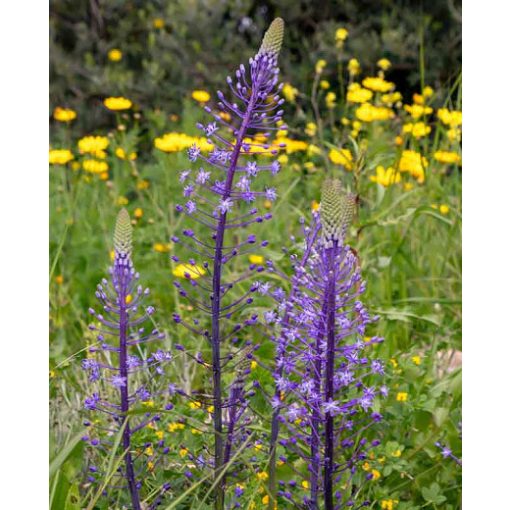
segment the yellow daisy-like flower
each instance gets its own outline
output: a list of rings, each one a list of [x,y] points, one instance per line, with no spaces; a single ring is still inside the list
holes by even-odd
[[[381,92],[385,93],[391,91],[395,86],[395,84],[387,81],[380,77],[366,77],[362,82],[364,87],[372,90],[377,92]]]
[[[129,155],[127,154],[123,148],[119,147],[115,150],[115,154],[119,159],[124,160],[129,160],[131,161],[136,159],[138,155],[134,152],[129,153]]]
[[[294,103],[297,95],[298,93],[298,89],[294,87],[289,83],[285,83],[282,88],[282,94],[287,101],[291,103]]]
[[[201,402],[197,401],[193,401],[189,403],[189,407],[192,409],[198,409],[202,407],[202,406]]]
[[[258,480],[260,480],[264,481],[268,479],[268,473],[264,471],[260,472],[258,472],[256,476],[257,476]]]
[[[326,95],[325,99],[326,107],[329,109],[331,109],[335,107],[336,103],[336,94],[333,92],[328,92]]]
[[[429,86],[425,86],[422,92],[422,95],[426,98],[427,98],[431,97],[434,93],[433,89]]]
[[[391,62],[388,59],[384,58],[382,59],[381,59],[377,62],[377,66],[384,71],[388,70],[391,66]]]
[[[364,103],[359,107],[358,107],[355,113],[356,117],[360,120],[364,122],[382,121],[391,119],[395,116],[394,112],[390,108],[384,107],[375,106],[369,103]]]
[[[398,168],[400,172],[407,172],[411,174],[419,183],[423,183],[425,179],[425,175],[424,171],[428,164],[427,159],[419,153],[415,151],[409,150],[404,150],[402,153]]]
[[[396,505],[398,504],[398,500],[393,500],[390,499],[386,500],[382,500],[381,503],[381,509],[384,510],[395,510]]]
[[[121,111],[129,109],[132,107],[132,101],[126,98],[122,97],[107,97],[103,102],[106,108],[112,111]]]
[[[96,155],[96,153],[101,153],[109,146],[109,138],[102,136],[87,136],[78,140],[78,148],[81,153],[90,153]]]
[[[406,402],[408,398],[408,393],[406,392],[398,392],[397,395],[396,400],[400,402]]]
[[[205,274],[206,270],[202,267],[198,265],[184,264],[178,264],[173,271],[173,275],[180,278],[185,278],[194,280],[199,278]]]
[[[345,167],[345,169],[349,171],[353,169],[353,157],[351,151],[348,149],[344,149],[336,150],[338,149],[333,149],[329,152],[328,156],[331,162],[335,164],[341,165]]]
[[[95,174],[100,174],[104,172],[108,171],[108,166],[107,162],[94,159],[85,159],[82,164],[84,171]]]
[[[168,243],[154,243],[153,246],[153,250],[159,253],[166,253],[170,251],[171,247],[172,246]]]
[[[306,124],[305,132],[308,136],[313,137],[317,132],[317,126],[314,122],[310,122]]]
[[[337,42],[340,41],[345,41],[347,38],[349,33],[348,30],[342,27],[340,28],[338,28],[335,33],[335,39]]]
[[[405,111],[409,113],[414,119],[418,119],[423,115],[427,115],[431,113],[432,113],[433,109],[431,107],[427,106],[421,105],[415,103],[412,105],[404,105],[404,107]]]
[[[354,76],[359,74],[361,70],[361,68],[360,64],[358,60],[354,58],[353,58],[349,60],[347,67],[348,71],[351,76]]]
[[[392,105],[402,100],[402,96],[400,92],[395,92],[389,93],[381,95],[381,101],[385,104]]]
[[[322,74],[323,71],[327,64],[326,60],[322,59],[320,59],[316,62],[315,69],[316,74]]]
[[[308,481],[307,480],[303,480],[301,484],[304,489],[308,489],[310,486]]]
[[[418,139],[423,137],[427,135],[431,132],[431,127],[427,125],[423,122],[419,122],[415,123],[410,123],[404,124],[402,131],[404,133],[410,133],[413,137]]]
[[[207,91],[201,90],[194,90],[191,95],[192,98],[196,101],[200,103],[204,103],[209,101],[211,97],[210,95]]]
[[[320,88],[324,90],[326,90],[330,88],[330,84],[329,81],[325,80],[321,80],[319,84]]]
[[[157,29],[160,29],[164,27],[165,23],[163,19],[161,18],[155,18],[153,21],[153,27]]]
[[[111,49],[108,53],[108,59],[113,62],[117,62],[121,60],[123,55],[121,50],[117,49]]]
[[[387,187],[393,184],[401,182],[401,174],[392,167],[385,169],[382,165],[376,166],[376,175],[370,175],[370,181],[380,184],[385,187]]]
[[[434,159],[442,163],[447,164],[460,164],[461,162],[461,157],[459,153],[448,151],[436,151],[434,154]]]
[[[77,117],[77,113],[74,110],[57,106],[54,110],[53,115],[54,119],[60,122],[69,122],[73,120]]]
[[[421,357],[418,355],[414,355],[416,356],[412,356],[411,359],[415,365],[419,366],[421,363]]]
[[[373,469],[371,472],[372,476],[372,480],[376,481],[377,480],[381,477],[381,473],[376,469]]]
[[[165,134],[161,137],[159,137],[154,140],[154,144],[156,148],[164,152],[179,152],[190,147],[195,144],[200,150],[209,151],[213,149],[213,145],[208,143],[206,138],[192,137],[186,134],[182,133],[171,132]]]
[[[137,208],[134,210],[134,214],[133,214],[135,218],[140,219],[143,215],[144,213],[142,208]]]
[[[64,165],[70,161],[74,159],[74,157],[71,151],[67,149],[54,149],[49,151],[49,163],[55,165]]]
[[[347,98],[347,102],[358,103],[364,103],[371,100],[373,96],[373,92],[360,86],[359,83],[353,83],[348,87]]]
[[[442,108],[437,111],[437,117],[446,125],[452,127],[456,127],[462,124],[462,112],[455,110],[451,111],[445,108]]]
[[[448,214],[450,210],[449,206],[445,204],[441,204],[439,207],[439,209],[440,213],[444,215]]]
[[[251,254],[249,257],[249,259],[250,263],[255,264],[263,264],[265,260],[263,256],[259,255]]]

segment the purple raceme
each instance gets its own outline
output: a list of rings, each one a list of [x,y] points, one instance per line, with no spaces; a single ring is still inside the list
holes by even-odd
[[[131,260],[132,242],[132,230],[129,214],[122,208],[117,218],[114,237],[114,259],[109,280],[103,279],[97,287],[95,295],[101,305],[101,311],[88,310],[97,323],[89,326],[90,330],[97,333],[97,343],[88,349],[88,356],[82,362],[82,368],[87,372],[89,381],[93,387],[92,392],[84,401],[84,408],[92,417],[83,421],[89,432],[82,439],[90,446],[87,484],[102,484],[106,473],[98,461],[107,459],[111,453],[117,433],[122,433],[118,455],[124,455],[122,463],[103,495],[112,497],[112,504],[128,504],[121,498],[128,492],[132,510],[155,508],[169,487],[165,484],[150,506],[141,506],[141,479],[154,469],[170,450],[163,439],[148,440],[147,427],[156,428],[161,416],[150,411],[154,404],[153,399],[158,398],[158,407],[172,408],[170,400],[174,392],[165,377],[165,366],[172,358],[171,352],[159,349],[149,354],[144,348],[145,344],[164,340],[165,335],[151,325],[147,331],[143,324],[153,320],[154,307],[143,304],[150,291],[138,284],[139,276],[135,271]],[[135,449],[143,451],[143,455],[133,453]],[[130,416],[131,411],[139,412]]]
[[[266,316],[267,322],[277,325],[275,379],[276,393],[272,400],[273,414],[272,440],[276,442],[280,427],[285,431],[277,442],[282,455],[274,454],[279,460],[290,465],[297,459],[306,459],[304,470],[296,471],[296,475],[305,478],[299,486],[294,478],[289,482],[280,481],[276,495],[297,508],[313,510],[320,508],[327,510],[368,506],[368,501],[358,501],[360,486],[369,476],[358,469],[358,464],[367,457],[367,450],[380,443],[377,439],[369,441],[367,429],[381,419],[376,403],[379,396],[388,394],[385,387],[376,388],[374,380],[384,373],[380,360],[370,360],[366,354],[370,345],[382,342],[381,337],[364,338],[367,326],[378,318],[370,316],[358,297],[365,291],[357,255],[343,240],[354,209],[354,196],[343,193],[339,180],[327,180],[323,187],[320,213],[315,213],[312,225],[304,228],[305,248],[301,258],[292,255],[293,271],[290,291],[285,299],[281,288],[272,293],[280,304],[276,316],[273,311]],[[273,466],[271,474],[276,481],[276,471]],[[308,491],[303,496],[302,487]]]
[[[224,371],[233,372],[258,346],[242,342],[243,329],[258,323],[258,314],[248,313],[248,308],[257,293],[264,294],[266,287],[257,281],[245,282],[265,270],[262,265],[252,264],[229,278],[229,266],[240,257],[268,245],[267,241],[260,241],[246,228],[271,219],[271,213],[261,213],[253,203],[259,198],[274,201],[277,195],[272,187],[256,188],[255,178],[260,174],[275,175],[280,169],[279,162],[272,160],[285,145],[274,145],[270,140],[272,130],[283,129],[280,90],[277,60],[283,37],[283,20],[276,18],[265,35],[259,51],[249,62],[248,66],[241,65],[233,77],[226,78],[231,92],[228,97],[219,90],[217,108],[205,107],[206,112],[212,116],[212,122],[199,126],[213,147],[207,155],[194,145],[188,152],[190,161],[201,165],[194,174],[190,169],[181,173],[180,179],[184,186],[185,202],[175,209],[195,220],[198,231],[187,228],[182,232],[182,238],[174,236],[172,240],[188,249],[195,256],[186,262],[185,283],[175,282],[181,297],[188,299],[193,308],[202,312],[202,321],[196,316],[190,320],[175,313],[173,319],[196,335],[205,337],[211,352],[210,360],[205,361],[200,357],[199,362],[212,372],[212,396],[203,405],[213,405],[215,509],[223,509],[226,474],[223,466],[231,461],[234,445],[246,440],[246,399],[253,390],[245,387],[245,376],[236,375],[234,383],[225,389]],[[175,255],[173,261],[180,262]]]

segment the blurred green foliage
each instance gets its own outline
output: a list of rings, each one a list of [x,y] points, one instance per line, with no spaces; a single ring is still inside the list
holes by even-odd
[[[246,61],[259,43],[264,29],[275,16],[281,16],[287,23],[281,74],[291,83],[302,83],[312,78],[313,63],[320,58],[330,59],[339,51],[335,48],[334,35],[337,27],[346,27],[349,31],[344,60],[348,61],[348,55],[356,55],[364,69],[374,70],[375,62],[382,57],[389,58],[393,65],[387,76],[405,94],[420,82],[420,67],[426,70],[425,80],[435,88],[450,82],[459,72],[461,57],[460,5],[457,0],[406,1],[342,0],[318,1],[314,0],[261,2],[256,0],[173,0],[168,2],[152,0],[51,0],[50,5],[50,107],[69,106],[78,111],[78,123],[84,131],[110,125],[111,119],[102,108],[95,108],[106,95],[125,95],[134,101],[137,107],[143,110],[161,108],[168,112],[181,113],[182,98],[188,94],[191,87],[203,87],[212,91],[223,83],[226,70],[232,69],[232,62]],[[122,59],[116,63],[107,59],[110,49],[121,49]],[[323,77],[336,85],[335,75]]]

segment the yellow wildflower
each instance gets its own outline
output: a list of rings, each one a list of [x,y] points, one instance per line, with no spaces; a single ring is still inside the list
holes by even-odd
[[[115,154],[119,159],[124,160],[128,159],[129,160],[134,160],[137,158],[137,154],[134,152],[130,152],[128,156],[127,154],[123,148],[119,147],[115,150]]]
[[[413,95],[413,101],[415,104],[422,105],[425,103],[425,99],[424,99],[423,95],[415,93]]]
[[[327,62],[323,59],[319,59],[321,60],[318,60],[315,66],[315,70],[316,74],[321,74],[327,64]]]
[[[381,59],[377,62],[377,66],[383,70],[384,71],[388,70],[391,66],[391,62],[388,59],[384,58],[382,59]]]
[[[431,113],[432,113],[433,109],[429,106],[425,106],[414,103],[413,105],[404,105],[404,109],[415,119],[419,119],[422,115],[427,115]]]
[[[74,110],[57,106],[54,110],[53,115],[54,119],[60,122],[69,122],[75,119],[77,115],[75,111]]]
[[[455,152],[445,151],[436,151],[434,154],[434,159],[442,163],[449,164],[460,164],[461,162],[461,155]]]
[[[207,91],[201,90],[194,90],[191,95],[192,98],[196,101],[200,103],[205,103],[209,101],[211,97],[209,93]]]
[[[194,410],[194,409],[198,409],[201,408],[202,405],[201,402],[197,401],[193,401],[189,403],[189,407]]]
[[[63,165],[74,159],[74,157],[71,151],[67,149],[54,149],[49,151],[49,163],[56,165]]]
[[[455,110],[451,111],[445,108],[442,108],[437,111],[437,117],[446,125],[452,127],[456,127],[462,124],[462,112]]]
[[[403,184],[405,185],[403,186],[405,191],[409,191],[413,189],[414,187],[413,183],[407,182]]]
[[[371,472],[372,476],[373,474],[372,480],[377,481],[381,476],[380,472],[376,469],[373,469]]]
[[[315,135],[317,131],[317,125],[313,122],[308,122],[306,125],[305,132],[308,136],[312,137],[315,136]]]
[[[139,180],[136,186],[138,190],[144,190],[149,188],[150,186],[150,182],[147,180]]]
[[[313,200],[311,204],[311,208],[314,212],[320,209],[320,203],[315,200]]]
[[[415,123],[407,123],[403,125],[402,132],[405,133],[410,133],[413,137],[418,139],[423,137],[429,134],[431,130],[431,127],[427,125],[423,122],[419,122]]]
[[[358,103],[364,103],[371,100],[373,96],[373,92],[360,86],[359,83],[353,83],[348,87],[347,98],[347,102]]]
[[[424,171],[428,164],[427,160],[419,153],[415,151],[409,150],[404,150],[402,153],[398,168],[400,172],[409,172],[419,183],[423,183],[425,179],[425,175]]]
[[[287,101],[291,103],[294,103],[297,95],[298,93],[298,89],[294,87],[289,83],[285,83],[283,87],[282,88],[282,94]]]
[[[164,27],[165,23],[163,19],[161,18],[155,18],[153,21],[153,27],[157,29],[160,29]]]
[[[249,257],[249,259],[250,263],[255,264],[263,264],[265,260],[263,256],[259,255],[251,254]]]
[[[282,164],[282,165],[288,163],[289,159],[287,155],[286,154],[282,154],[277,158],[278,162]]]
[[[206,138],[192,137],[186,134],[182,133],[171,132],[165,134],[161,137],[159,137],[154,140],[154,144],[156,148],[164,152],[178,152],[195,145],[201,150],[208,151],[213,149],[213,145],[208,143]]]
[[[261,471],[263,472],[258,472],[256,476],[257,476],[258,480],[264,481],[268,479],[268,473],[265,471]]]
[[[169,252],[171,247],[169,243],[154,243],[153,246],[154,251],[161,253],[165,253]]]
[[[128,294],[125,299],[125,303],[127,304],[131,303],[133,298],[131,294]]]
[[[147,466],[148,471],[153,471],[154,469],[154,463],[152,461],[148,461]]]
[[[331,109],[335,107],[336,103],[336,94],[333,92],[328,92],[326,95],[325,99],[326,107],[329,109]]]
[[[326,90],[330,88],[330,84],[329,81],[325,80],[321,80],[319,84],[321,89]]]
[[[440,213],[444,215],[448,214],[449,210],[450,210],[449,206],[445,204],[441,204],[439,207],[439,209]]]
[[[348,36],[349,33],[348,30],[342,27],[340,28],[338,28],[335,33],[335,39],[337,42],[342,41],[342,42],[346,40]]]
[[[358,60],[354,58],[353,58],[351,59],[350,59],[347,66],[349,73],[351,76],[355,76],[359,74],[361,70],[360,64]]]
[[[132,106],[132,101],[126,98],[122,97],[107,97],[103,102],[106,108],[112,111],[120,111],[130,109]]]
[[[408,397],[408,393],[406,392],[398,392],[397,395],[396,400],[400,402],[406,402]]]
[[[160,440],[162,440],[164,436],[164,431],[160,430],[159,430],[155,432],[156,437]]]
[[[308,489],[309,487],[310,486],[308,481],[307,480],[303,480],[301,484],[304,489]]]
[[[262,503],[265,505],[268,505],[269,503],[269,495],[266,494],[262,499]]]
[[[398,449],[393,452],[392,451],[392,456],[397,458],[401,457],[401,451],[402,450]]]
[[[264,208],[269,209],[273,208],[272,207],[272,202],[268,200],[265,200],[263,203]]]
[[[380,184],[385,187],[387,187],[393,184],[401,182],[401,174],[392,167],[388,167],[386,170],[382,165],[376,166],[376,175],[370,175],[370,181]]]
[[[384,510],[395,510],[395,506],[398,504],[398,500],[393,500],[390,499],[386,500],[382,500],[381,503],[381,509]]]
[[[107,171],[109,167],[107,162],[94,159],[88,159],[83,160],[83,169],[89,173],[100,174]]]
[[[374,91],[379,92],[384,92],[382,93],[388,92],[395,87],[394,83],[389,82],[380,77],[366,77],[362,82],[363,86]]]
[[[398,146],[402,145],[403,143],[403,138],[400,136],[396,136],[394,140],[395,144]]]
[[[203,276],[206,272],[204,268],[198,265],[184,264],[179,264],[173,271],[173,275],[180,278],[188,278],[193,280]]]
[[[375,106],[369,103],[364,103],[359,107],[358,107],[355,113],[356,117],[360,120],[366,122],[381,121],[390,119],[394,117],[395,115],[393,111],[390,108],[384,107]]]
[[[348,149],[339,149],[341,150],[332,149],[329,153],[329,158],[332,163],[344,166],[347,171],[353,170],[353,157],[351,151]]]
[[[423,96],[426,98],[427,98],[431,97],[434,93],[433,89],[429,86],[425,86],[422,92]]]
[[[134,217],[138,219],[140,219],[143,215],[144,213],[142,208],[136,208],[134,211]]]
[[[129,200],[124,196],[119,196],[117,200],[117,205],[122,206],[124,206],[128,204],[129,202]]]
[[[86,136],[78,140],[78,148],[81,153],[90,153],[95,155],[98,154],[102,155],[109,144],[109,138],[102,136]]]
[[[188,453],[188,450],[186,448],[182,448],[179,450],[179,454],[181,458],[185,457]]]
[[[117,62],[121,60],[123,55],[122,53],[123,52],[118,49],[113,49],[108,52],[108,59],[113,62]]]
[[[414,355],[416,356],[412,356],[411,359],[416,366],[417,364],[417,366],[421,364],[421,357],[418,355]]]
[[[365,471],[368,471],[370,468],[370,464],[367,462],[366,462],[362,465],[362,469]]]
[[[460,142],[461,138],[461,130],[458,128],[454,127],[447,130],[447,138],[452,142]]]

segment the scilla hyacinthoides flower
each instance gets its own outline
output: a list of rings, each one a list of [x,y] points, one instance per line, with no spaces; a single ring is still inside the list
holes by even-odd
[[[171,389],[160,390],[160,383],[169,386],[164,377],[166,363],[172,359],[170,352],[159,349],[149,354],[144,348],[144,344],[163,339],[165,334],[151,327],[147,332],[143,326],[155,312],[154,307],[144,305],[144,301],[150,290],[138,284],[139,276],[135,271],[131,260],[132,242],[132,227],[128,212],[123,208],[118,215],[114,235],[114,259],[109,280],[105,279],[98,285],[95,295],[101,304],[102,312],[90,308],[89,312],[97,322],[88,328],[97,333],[97,343],[90,347],[88,357],[81,363],[93,387],[92,394],[84,399],[84,409],[94,414],[94,419],[85,421],[89,433],[82,438],[91,447],[87,483],[102,482],[102,467],[95,462],[102,456],[110,456],[116,434],[122,432],[119,455],[124,455],[123,464],[110,486],[111,495],[117,503],[126,504],[124,497],[126,487],[133,510],[141,510],[141,473],[152,470],[169,450],[163,440],[147,442],[146,427],[156,424],[160,419],[159,415],[148,411],[154,404],[153,399],[158,397],[158,406],[162,406],[173,393]],[[163,493],[169,488],[166,484],[151,505],[142,508],[155,508]],[[127,415],[136,408],[145,410],[132,416]],[[132,455],[136,448],[144,450],[144,454]]]
[[[365,458],[367,449],[379,441],[370,442],[364,433],[369,426],[381,419],[380,413],[372,411],[377,395],[386,393],[385,388],[377,389],[372,383],[372,374],[383,374],[383,364],[378,360],[369,361],[365,354],[370,345],[383,340],[373,336],[367,343],[363,339],[366,328],[373,320],[359,299],[365,288],[356,254],[343,240],[354,209],[354,196],[343,192],[339,180],[328,180],[323,185],[320,212],[315,213],[312,225],[304,228],[305,252],[301,259],[293,255],[293,277],[287,299],[282,300],[280,288],[275,298],[281,302],[278,315],[272,314],[269,322],[278,324],[280,332],[275,338],[277,344],[275,376],[276,393],[272,403],[274,408],[273,433],[276,422],[285,427],[288,438],[280,439],[279,443],[284,449],[283,459],[289,464],[298,459],[306,459],[307,465],[305,470],[296,469],[296,473],[306,478],[302,485],[297,485],[295,481],[281,482],[277,494],[291,502],[297,508],[330,510],[342,508],[360,508],[368,503],[356,501],[360,485],[365,477],[357,469],[357,463]],[[306,494],[301,494],[304,486]]]
[[[229,279],[225,267],[240,256],[267,245],[267,241],[258,242],[255,234],[246,234],[244,229],[250,225],[260,223],[271,218],[271,213],[261,214],[252,203],[258,198],[274,201],[276,194],[274,188],[254,189],[255,176],[264,173],[275,174],[280,170],[279,162],[257,157],[275,156],[285,144],[273,145],[269,140],[271,131],[281,128],[283,98],[278,95],[282,86],[278,81],[277,60],[283,37],[283,20],[276,18],[265,35],[259,51],[249,62],[248,67],[241,65],[233,77],[226,78],[231,92],[229,97],[218,91],[217,108],[204,107],[214,120],[205,125],[199,124],[213,148],[207,155],[195,144],[188,150],[189,160],[203,164],[194,175],[189,169],[181,173],[186,203],[177,206],[177,211],[192,217],[204,234],[188,229],[183,230],[183,238],[174,237],[173,242],[183,245],[201,258],[206,273],[199,279],[196,259],[190,259],[186,265],[191,268],[185,276],[185,284],[175,282],[182,297],[188,298],[192,306],[204,312],[206,319],[203,325],[196,316],[192,323],[175,313],[174,319],[196,334],[205,337],[211,349],[211,361],[202,365],[212,368],[212,398],[214,431],[215,509],[224,508],[224,493],[223,468],[230,455],[246,392],[239,387],[231,389],[228,396],[224,395],[222,375],[231,360],[236,366],[240,362],[243,350],[237,347],[241,330],[258,322],[257,314],[242,315],[252,302],[254,293],[266,293],[266,286],[257,282],[243,289],[243,281],[264,270],[262,265],[250,264],[245,271]],[[228,421],[225,439],[224,418]],[[233,350],[225,351],[227,341]],[[237,436],[242,439],[242,429]]]

